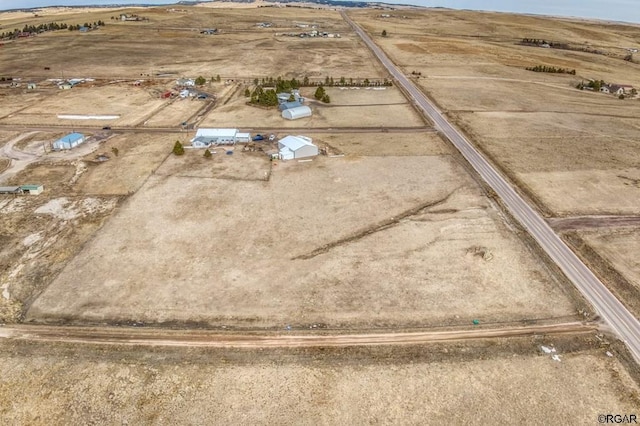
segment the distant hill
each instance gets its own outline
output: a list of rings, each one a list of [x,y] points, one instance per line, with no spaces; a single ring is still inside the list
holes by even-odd
[[[277,2],[283,4],[308,3],[340,7],[360,8],[375,7],[383,8],[406,7],[420,7],[420,6],[408,4],[390,4],[382,2],[351,1],[341,0],[277,0]],[[136,7],[148,7],[167,6],[167,4],[162,4],[150,2],[142,3],[127,3],[125,4],[116,2],[108,4],[91,4],[91,0],[89,0],[85,5],[51,5],[46,7],[57,7],[80,8],[90,7],[93,8],[113,8]],[[179,5],[188,6],[213,2],[209,0],[195,1],[184,0],[174,3]],[[248,3],[254,3],[256,0],[213,0],[219,2]],[[33,8],[22,8],[8,9],[3,11],[30,11],[42,9],[45,7],[35,7]]]

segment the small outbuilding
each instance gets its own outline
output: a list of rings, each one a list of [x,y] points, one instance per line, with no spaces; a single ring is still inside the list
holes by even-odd
[[[316,156],[318,155],[318,147],[312,143],[312,139],[304,136],[299,135],[297,136],[287,136],[278,141],[279,155],[282,160],[286,160],[304,158]]]
[[[0,194],[10,194],[15,195],[22,194],[22,191],[20,186],[0,186]]]
[[[302,102],[298,101],[293,101],[291,102],[286,102],[280,103],[278,107],[280,111],[284,111],[284,110],[298,107],[303,105]]]
[[[43,192],[44,188],[42,184],[28,184],[20,186],[20,188],[23,194],[37,195],[41,194]]]
[[[302,106],[286,109],[282,111],[282,117],[289,120],[293,120],[312,116],[312,112],[310,107],[302,105]]]
[[[237,134],[236,132],[235,138],[237,143],[247,143],[251,142],[251,134],[249,133],[242,133],[238,132]]]
[[[80,133],[71,133],[61,138],[53,143],[53,150],[64,150],[71,149],[85,142],[85,136]]]

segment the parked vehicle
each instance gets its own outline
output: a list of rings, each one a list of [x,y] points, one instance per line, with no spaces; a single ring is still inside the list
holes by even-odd
[[[253,141],[262,141],[264,140],[264,136],[260,135],[262,134],[257,134],[257,135],[253,137]]]

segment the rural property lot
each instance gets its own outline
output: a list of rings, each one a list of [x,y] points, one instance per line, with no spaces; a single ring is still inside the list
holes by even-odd
[[[337,11],[290,8],[260,8],[238,10],[230,9],[221,10],[202,7],[181,6],[185,13],[168,12],[166,7],[153,8],[110,10],[91,15],[93,20],[101,19],[106,22],[106,26],[88,33],[61,31],[46,33],[30,39],[6,44],[3,48],[4,54],[0,69],[0,75],[42,76],[60,79],[61,73],[83,77],[108,78],[134,78],[151,73],[210,77],[217,75],[227,78],[247,78],[277,76],[299,77],[301,66],[308,77],[323,78],[327,75],[338,77],[347,70],[352,74],[344,77],[372,78],[385,76],[361,41],[351,31]],[[81,24],[87,20],[86,15],[71,14],[51,16],[44,14],[38,18],[14,21],[7,17],[2,25],[9,28],[52,21]],[[310,31],[312,28],[296,28],[295,21],[318,24],[317,30],[340,33],[342,38],[302,39],[298,37],[276,37],[276,33]],[[144,22],[120,22],[109,18],[120,13],[135,13],[150,19]],[[201,35],[199,31],[207,28],[218,28],[221,34],[211,36]],[[268,29],[256,27],[257,22],[272,21],[276,26]]]
[[[64,153],[47,153],[11,177],[9,183],[45,183],[43,195],[0,197],[0,323],[0,416],[7,424],[127,423],[320,424],[506,423],[515,421],[540,424],[596,423],[600,413],[634,413],[640,405],[639,370],[622,343],[600,330],[591,308],[552,267],[469,173],[460,156],[431,129],[395,86],[380,90],[327,88],[332,103],[313,101],[313,88],[301,89],[315,113],[311,118],[286,122],[277,110],[246,106],[245,89],[261,78],[382,80],[389,77],[336,11],[283,7],[241,9],[180,5],[146,8],[41,11],[41,15],[0,14],[3,29],[54,21],[76,24],[101,19],[108,25],[90,33],[60,31],[5,43],[0,73],[38,82],[37,90],[0,89],[0,146],[15,136],[13,128],[27,127],[15,149],[26,150],[76,124],[115,127],[91,132],[94,141]],[[349,10],[390,54],[440,105],[550,216],[597,212],[637,214],[639,101],[577,91],[572,84],[586,77],[640,85],[640,66],[620,60],[621,46],[637,44],[637,31],[625,27],[483,13],[404,10],[385,21],[378,10]],[[186,120],[200,127],[228,127],[267,134],[278,127],[308,136],[330,153],[305,161],[273,161],[255,149],[268,142],[212,148],[212,159],[189,147],[181,157],[170,153],[176,139],[187,145],[195,131],[176,129]],[[637,286],[637,231],[576,231],[562,237],[581,236]],[[178,77],[206,77],[204,91],[216,95],[216,106],[195,120],[191,119],[205,102],[159,99]],[[610,56],[518,46],[521,37],[574,39],[606,51]],[[48,86],[44,79],[59,78],[94,77],[96,82],[64,91]],[[523,68],[540,64],[577,68],[577,76],[531,73]],[[57,114],[120,114],[112,121],[58,121]],[[446,341],[408,339],[417,330],[442,336],[441,330],[465,332]],[[341,38],[291,38],[283,33],[311,31],[314,25]],[[149,21],[119,22],[119,13],[138,13]],[[490,337],[510,327],[529,337]],[[556,324],[560,330],[541,335],[539,324]],[[199,34],[205,28],[219,28],[218,35]],[[50,335],[29,334],[28,330],[50,329]],[[61,131],[36,132],[49,124]],[[348,341],[354,334],[363,337],[358,345]],[[273,22],[272,28],[258,28],[258,22]]]
[[[69,90],[59,90],[46,98],[33,103],[28,107],[0,120],[4,124],[57,125],[78,126],[90,124],[100,126],[104,125],[125,126],[135,125],[143,121],[168,101],[161,99],[148,89],[126,85],[106,85],[93,87],[79,87]],[[59,114],[68,115],[110,115],[119,116],[119,118],[110,120],[79,120],[58,118]]]
[[[637,228],[623,228],[614,230],[581,231],[580,236],[597,251],[601,253],[626,279],[640,291],[640,258],[637,256],[640,251],[640,240]]]
[[[598,271],[600,275],[605,276],[612,284],[611,286],[620,299],[625,301],[628,308],[640,319],[640,262],[637,255],[640,245],[640,234],[638,228],[630,227],[622,227],[614,229],[579,230],[568,235],[567,239],[584,252],[588,262]]]
[[[28,313],[28,321],[81,321],[203,322],[215,326],[262,327],[320,324],[331,326],[433,325],[468,324],[474,318],[495,322],[573,316],[577,310],[570,297],[503,223],[502,218],[458,164],[447,156],[406,157],[316,158],[313,163],[278,163],[268,181],[264,180],[265,167],[252,178],[241,168],[219,166],[220,176],[190,177],[190,164],[172,156],[121,209],[32,305]],[[237,161],[236,156],[253,155],[237,152],[228,161]]]
[[[619,359],[606,357],[603,349],[569,349],[570,341],[523,338],[485,342],[481,341],[402,348],[359,348],[312,350],[215,351],[193,348],[152,348],[142,357],[139,348],[28,344],[19,342],[0,346],[0,361],[5,368],[0,383],[0,415],[9,423],[41,425],[56,423],[151,423],[200,424],[214,421],[229,424],[423,424],[425,419],[438,424],[496,424],[517,421],[539,424],[595,424],[600,413],[637,413],[640,389]],[[542,344],[558,348],[562,362],[554,361],[539,350]]]
[[[614,213],[639,214],[637,203],[630,202],[640,196],[640,189],[629,187],[620,174],[635,180],[640,172],[638,160],[639,145],[637,134],[640,129],[635,118],[640,112],[640,102],[636,99],[621,100],[611,95],[578,91],[574,85],[591,78],[640,86],[640,65],[621,60],[625,45],[636,45],[634,28],[611,24],[561,21],[504,14],[483,14],[432,10],[427,12],[403,12],[407,19],[396,17],[383,19],[374,11],[358,11],[351,14],[369,31],[392,58],[409,74],[413,71],[422,73],[416,81],[479,146],[550,215],[569,215]],[[524,37],[585,45],[604,52],[611,56],[582,52],[515,45]],[[576,76],[530,72],[523,68],[543,65],[576,69]],[[379,36],[383,28],[389,32],[388,38]],[[594,196],[595,187],[603,197]]]
[[[348,134],[326,133],[313,133],[313,143],[322,148],[328,147],[331,152],[336,151],[349,156],[433,156],[451,154],[451,148],[443,142],[441,138],[434,132],[387,133],[383,132],[376,133],[354,133]]]
[[[335,127],[403,127],[424,126],[425,122],[415,111],[401,94],[399,90],[393,87],[388,87],[383,90],[377,90],[361,88],[357,90],[341,90],[337,87],[327,88],[326,92],[331,98],[331,104],[326,104],[312,100],[315,88],[305,87],[300,90],[301,95],[311,100],[308,104],[312,108],[313,116],[291,121],[283,118],[277,108],[265,109],[246,105],[247,99],[240,89],[228,104],[216,107],[206,116],[200,125],[202,127],[219,127],[262,128],[277,127],[300,128]]]

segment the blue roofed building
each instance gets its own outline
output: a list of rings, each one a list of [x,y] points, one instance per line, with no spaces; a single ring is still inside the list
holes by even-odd
[[[294,101],[290,102],[286,102],[280,103],[278,107],[280,111],[283,111],[287,109],[299,107],[303,105],[301,101]]]
[[[71,149],[85,142],[85,136],[80,133],[71,133],[63,137],[53,143],[53,150],[64,150]]]

